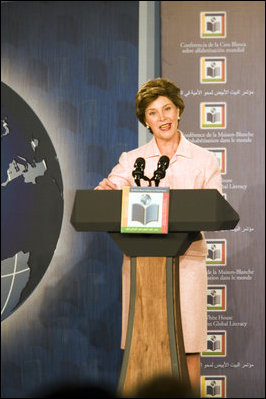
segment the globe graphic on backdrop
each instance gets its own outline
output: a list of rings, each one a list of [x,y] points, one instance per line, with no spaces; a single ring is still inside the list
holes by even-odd
[[[7,318],[25,301],[37,286],[49,266],[55,250],[61,229],[63,214],[63,183],[59,163],[52,143],[45,129],[36,115],[21,97],[5,84],[1,82],[1,321]]]

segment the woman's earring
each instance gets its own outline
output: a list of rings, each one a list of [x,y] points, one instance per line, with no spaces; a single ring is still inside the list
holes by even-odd
[[[180,117],[178,117],[178,122],[180,119]]]

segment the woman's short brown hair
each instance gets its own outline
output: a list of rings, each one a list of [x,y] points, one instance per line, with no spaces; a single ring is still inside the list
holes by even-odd
[[[180,95],[180,89],[171,81],[167,79],[159,78],[148,81],[141,87],[137,93],[136,98],[136,114],[139,121],[145,126],[145,112],[150,103],[157,99],[159,96],[163,96],[167,97],[178,107],[180,112],[179,115],[181,115],[183,111],[185,106],[183,101]]]

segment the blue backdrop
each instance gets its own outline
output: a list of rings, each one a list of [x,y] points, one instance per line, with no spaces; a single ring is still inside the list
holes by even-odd
[[[137,120],[135,114],[135,95],[138,89],[138,1],[40,2],[2,2],[2,80],[20,95],[35,112],[45,127],[54,145],[61,168],[64,190],[64,216],[60,238],[51,263],[41,282],[26,302],[2,323],[2,397],[28,397],[42,388],[65,382],[95,382],[116,389],[122,358],[120,347],[121,321],[121,272],[122,254],[106,233],[77,233],[69,223],[76,189],[94,188],[117,162],[120,153],[135,148],[138,144]]]

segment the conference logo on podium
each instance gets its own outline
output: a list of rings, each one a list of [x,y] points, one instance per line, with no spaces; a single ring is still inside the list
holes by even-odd
[[[208,285],[207,290],[207,311],[226,311],[227,309],[227,289],[226,285]]]
[[[210,102],[201,102],[200,105],[200,128],[203,129],[225,129],[226,127],[226,103],[214,102],[208,103]]]
[[[208,376],[201,376],[201,398],[208,398],[212,397],[219,398],[226,398],[226,376],[222,375],[210,375]]]
[[[224,330],[221,330],[217,331],[207,331],[207,350],[202,352],[201,353],[201,357],[224,357],[227,355],[226,350],[226,340],[227,342],[226,335],[226,331]]]
[[[220,169],[221,174],[223,175],[227,173],[227,149],[225,148],[205,148],[209,151],[213,152],[218,162]]]
[[[208,251],[206,259],[206,264],[210,266],[226,266],[226,239],[208,239],[206,240],[207,244],[207,251]]]
[[[226,83],[226,57],[200,57],[200,83],[205,84],[222,84]]]
[[[214,38],[226,38],[226,12],[201,12],[200,15],[200,37],[203,38],[209,38],[207,39]]]

